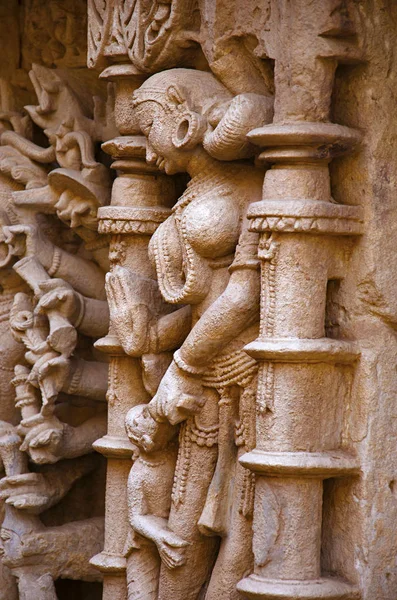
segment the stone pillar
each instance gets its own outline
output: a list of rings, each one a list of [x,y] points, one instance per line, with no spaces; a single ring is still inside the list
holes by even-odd
[[[357,133],[337,125],[306,123],[283,125],[271,125],[251,133],[250,138],[267,148],[260,157],[274,165],[265,176],[263,200],[252,205],[249,215],[252,230],[261,234],[259,253],[262,263],[262,290],[261,329],[259,338],[245,349],[260,362],[260,381],[257,400],[256,449],[242,457],[241,463],[257,474],[254,532],[255,573],[238,585],[245,597],[262,599],[357,598],[357,591],[344,582],[322,577],[320,561],[323,479],[352,475],[359,472],[358,460],[340,448],[340,416],[347,396],[346,365],[352,365],[360,355],[354,342],[325,337],[327,283],[342,276],[339,251],[340,236],[352,236],[361,233],[361,208],[331,204],[328,168],[328,161],[340,148],[347,149],[357,142]]]
[[[110,355],[109,388],[107,396],[108,402],[108,431],[106,436],[95,443],[94,448],[108,458],[106,493],[105,544],[104,551],[90,561],[104,573],[104,589],[103,600],[127,600],[127,591],[125,575],[126,562],[123,553],[128,527],[127,500],[127,480],[131,464],[133,448],[125,433],[124,421],[127,411],[133,406],[147,402],[149,397],[143,385],[140,358],[126,356],[110,325],[109,335],[95,343],[96,347]],[[146,149],[144,137],[136,135],[124,135],[103,144],[103,149],[114,158],[113,166],[118,175],[113,184],[111,205],[99,209],[99,231],[110,236],[110,268],[119,265],[130,268],[132,272],[146,279],[155,279],[155,273],[150,263],[147,250],[150,237],[158,226],[171,212],[163,203],[173,199],[173,182],[164,175],[159,174],[155,168],[147,165],[145,159]],[[131,65],[116,65],[105,70],[103,76],[116,81],[116,118],[120,132],[133,131],[132,116],[128,105],[133,89],[139,86],[142,78]]]
[[[334,39],[332,45],[319,36],[344,37],[346,22],[333,23],[322,32],[325,3],[314,7],[304,0],[292,4],[280,7],[278,36],[283,41],[275,49],[275,80],[276,86],[274,123],[252,131],[248,137],[263,149],[260,159],[271,165],[265,176],[262,201],[252,205],[249,214],[252,230],[260,233],[259,256],[262,262],[261,313],[260,336],[245,348],[260,364],[256,412],[256,448],[241,458],[241,463],[256,474],[253,547],[255,559],[255,572],[240,582],[237,587],[244,597],[265,600],[351,599],[360,597],[358,589],[350,583],[326,576],[321,567],[323,479],[351,476],[359,473],[359,461],[342,446],[342,415],[348,400],[351,374],[360,353],[355,342],[327,337],[326,326],[327,295],[336,281],[342,278],[348,266],[347,251],[354,237],[361,233],[363,216],[360,207],[336,204],[331,195],[328,164],[333,158],[354,148],[360,140],[359,132],[328,122],[334,73],[338,58],[354,50]]]

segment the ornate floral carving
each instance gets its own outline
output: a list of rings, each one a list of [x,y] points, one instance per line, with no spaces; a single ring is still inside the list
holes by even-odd
[[[104,2],[89,0],[89,51],[88,64],[92,67],[108,58],[113,59],[126,54],[137,69],[148,73],[182,64],[188,64],[194,60],[197,48],[200,20],[200,15],[197,0],[174,0],[163,2],[144,0],[108,0]]]

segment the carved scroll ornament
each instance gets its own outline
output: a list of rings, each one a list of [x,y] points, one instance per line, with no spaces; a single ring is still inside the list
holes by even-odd
[[[189,64],[194,58],[199,28],[199,13],[197,0],[171,0],[164,2],[148,0],[89,0],[88,63],[90,67],[106,64],[106,60],[116,59],[126,54],[135,67],[143,72],[152,72],[171,67],[179,63]]]

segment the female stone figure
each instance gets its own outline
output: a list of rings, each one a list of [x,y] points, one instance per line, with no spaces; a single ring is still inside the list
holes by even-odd
[[[159,585],[159,599],[195,600],[199,597],[214,600],[237,598],[235,584],[251,567],[250,479],[237,462],[237,445],[253,446],[253,430],[250,422],[254,409],[252,390],[256,364],[242,350],[244,345],[255,338],[259,311],[259,280],[256,255],[257,239],[247,228],[246,212],[249,204],[261,196],[262,174],[249,164],[220,162],[249,157],[252,151],[244,135],[256,125],[268,121],[271,114],[271,98],[250,94],[235,97],[209,73],[184,69],[173,69],[150,77],[134,94],[137,121],[147,140],[147,160],[171,175],[186,171],[191,179],[186,190],[175,206],[172,215],[158,228],[151,241],[150,252],[156,268],[160,291],[165,301],[172,304],[191,306],[192,328],[161,381],[157,393],[148,406],[152,418],[159,422],[182,423],[168,527],[189,544],[185,549],[186,564],[172,570],[162,564]],[[123,321],[117,322],[117,312],[110,307],[122,340]],[[210,574],[219,547],[218,558],[211,579]],[[151,322],[151,329],[156,332],[156,323]],[[113,275],[107,281],[111,288]]]

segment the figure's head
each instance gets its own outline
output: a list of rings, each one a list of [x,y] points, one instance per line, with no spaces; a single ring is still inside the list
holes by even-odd
[[[21,538],[19,534],[11,528],[3,527],[0,530],[0,557],[2,561],[5,565],[12,566],[14,561],[23,557],[23,551],[22,553],[23,546]]]
[[[143,404],[134,407],[128,411],[126,418],[125,425],[127,434],[130,440],[145,452],[150,453],[164,449],[170,440],[175,436],[176,428],[167,422],[157,422],[150,413],[147,405]]]
[[[109,175],[105,166],[97,163],[93,168],[85,168],[78,170],[61,168],[53,170],[49,175],[49,183],[50,187],[58,197],[55,206],[56,213],[59,219],[73,229],[84,228],[93,231],[97,231],[97,211],[99,207],[108,203],[110,192],[110,184]]]
[[[241,95],[234,98],[229,90],[218,81],[212,73],[187,69],[172,69],[154,75],[144,82],[140,88],[134,92],[133,99],[138,125],[147,139],[147,160],[169,174],[186,171],[193,154],[203,149],[214,158],[224,160],[243,158],[252,154],[252,147],[248,144],[245,134],[255,126],[268,122],[272,109],[272,98],[251,94]]]
[[[71,189],[65,189],[60,195],[55,205],[56,213],[60,220],[70,227],[75,229],[80,227],[84,227],[91,230],[96,231],[97,229],[97,209],[98,207],[94,199],[90,198],[84,198],[75,194]]]
[[[173,69],[151,76],[134,94],[134,104],[139,125],[147,140],[147,160],[169,174],[186,171],[187,165],[192,153],[202,142],[208,125],[204,109],[205,105],[222,103],[231,99],[231,94],[210,73],[183,69]]]

